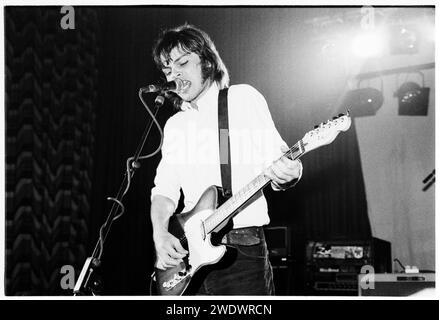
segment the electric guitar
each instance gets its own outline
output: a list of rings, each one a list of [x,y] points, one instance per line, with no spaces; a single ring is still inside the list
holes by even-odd
[[[170,233],[179,239],[183,247],[189,252],[179,265],[165,270],[155,268],[156,291],[160,295],[182,295],[188,287],[196,272],[204,266],[217,263],[222,258],[226,251],[226,245],[213,245],[210,238],[223,229],[234,215],[238,214],[240,208],[255,194],[272,181],[263,174],[260,174],[227,200],[222,195],[222,189],[217,186],[211,186],[206,189],[193,209],[187,212],[173,215],[170,219],[168,229]],[[309,132],[282,156],[295,160],[310,151],[333,142],[340,132],[348,130],[351,124],[351,119],[348,112],[315,127],[315,129]]]

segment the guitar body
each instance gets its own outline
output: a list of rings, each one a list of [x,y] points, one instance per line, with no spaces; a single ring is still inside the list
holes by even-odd
[[[183,295],[194,275],[202,266],[216,263],[221,259],[226,251],[226,247],[223,245],[214,246],[211,242],[211,234],[207,234],[204,230],[203,221],[212,214],[214,210],[226,200],[222,195],[222,188],[215,186],[211,186],[206,189],[193,209],[184,213],[173,215],[170,219],[168,229],[170,233],[179,239],[182,245],[189,253],[178,266],[162,270],[155,267],[156,283],[156,287],[158,295]],[[217,228],[220,230],[226,225],[227,220]]]
[[[187,289],[196,272],[203,266],[216,263],[224,256],[227,248],[223,245],[216,245],[228,229],[231,219],[253,195],[266,186],[271,180],[262,173],[237,192],[228,200],[223,197],[222,189],[216,186],[212,186],[206,189],[193,209],[185,213],[173,215],[169,222],[168,231],[180,240],[181,244],[189,253],[178,266],[164,270],[155,269],[157,293],[161,295],[182,295]],[[296,160],[306,153],[322,146],[332,143],[340,132],[348,130],[351,124],[351,119],[348,112],[346,115],[341,114],[333,119],[319,125],[309,132],[282,156],[289,159]],[[226,200],[228,205],[221,206]],[[205,227],[206,223],[210,223],[209,227]]]

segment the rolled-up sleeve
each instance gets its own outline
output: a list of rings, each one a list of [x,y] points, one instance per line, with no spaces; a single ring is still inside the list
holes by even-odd
[[[172,127],[172,117],[167,122],[164,128],[164,138],[161,151],[162,157],[156,170],[156,175],[154,179],[154,186],[151,191],[151,202],[155,195],[162,195],[172,200],[177,208],[180,195],[180,190],[181,184],[179,176],[179,169],[180,165],[178,157],[178,141],[175,141],[176,136],[175,131]]]

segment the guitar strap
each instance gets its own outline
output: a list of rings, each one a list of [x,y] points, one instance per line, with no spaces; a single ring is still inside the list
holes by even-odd
[[[228,88],[224,88],[219,91],[218,102],[218,119],[219,141],[219,150],[220,162],[221,176],[223,192],[224,197],[228,198],[232,195],[231,174],[231,165],[230,142],[229,132],[228,109]]]

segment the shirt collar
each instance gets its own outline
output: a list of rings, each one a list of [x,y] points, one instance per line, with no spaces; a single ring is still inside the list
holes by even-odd
[[[212,84],[204,94],[200,98],[196,103],[197,107],[198,107],[198,111],[202,110],[207,109],[212,106],[215,106],[218,100],[218,96],[219,90],[218,86],[215,81]],[[181,110],[184,111],[193,109],[196,110],[191,104],[192,103],[188,102],[184,101],[181,106]]]

